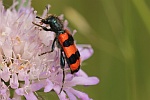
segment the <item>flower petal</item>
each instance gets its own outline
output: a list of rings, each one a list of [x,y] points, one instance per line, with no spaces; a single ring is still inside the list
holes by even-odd
[[[44,92],[48,92],[52,90],[54,85],[48,78],[46,81],[46,85],[44,89]]]
[[[10,84],[13,89],[14,89],[18,88],[19,84],[17,74],[15,72],[13,75],[12,73],[12,78],[10,78]]]
[[[80,44],[81,45],[77,45],[79,51],[81,56],[81,60],[83,61],[87,59],[93,54],[93,50],[91,46],[90,45],[86,45]]]
[[[24,89],[23,88],[19,88],[15,90],[16,94],[20,95],[24,95]]]
[[[70,100],[77,100],[76,96],[71,92],[67,90],[69,89],[65,89],[66,92]]]
[[[66,93],[65,95],[64,91],[61,91],[61,94],[60,91],[61,90],[60,86],[56,85],[55,84],[54,90],[58,95],[59,99],[62,100],[68,100],[66,97]]]
[[[2,79],[6,82],[8,82],[10,77],[10,73],[9,68],[5,66],[3,69],[2,73],[1,74]]]
[[[69,91],[71,92],[81,100],[90,100],[92,99],[88,97],[88,95],[83,92],[78,91],[72,88],[71,87]]]
[[[88,78],[82,77],[75,77],[72,79],[73,80],[68,82],[64,85],[67,86],[65,85],[70,86],[83,85],[94,85],[99,83],[99,79],[96,77],[86,77]]]
[[[36,96],[35,96],[33,92],[31,92],[26,95],[25,96],[27,100],[38,100]]]
[[[9,100],[21,100],[21,96],[17,95],[17,93],[15,91],[12,99]]]
[[[88,77],[88,76],[81,68],[75,75],[82,77]]]
[[[24,81],[25,77],[27,77],[27,72],[22,69],[23,70],[19,70],[18,74],[18,78],[20,81]]]
[[[40,89],[44,87],[46,83],[45,84],[45,80],[41,80],[36,82],[35,82],[31,84],[31,90],[34,91],[40,90]]]

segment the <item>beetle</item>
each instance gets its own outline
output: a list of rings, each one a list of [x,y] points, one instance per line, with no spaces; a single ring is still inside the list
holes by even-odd
[[[41,27],[43,30],[48,31],[53,31],[56,35],[56,36],[53,41],[51,48],[51,51],[40,54],[41,55],[48,53],[53,52],[55,47],[55,43],[57,42],[57,47],[60,48],[60,65],[63,71],[63,77],[62,81],[64,84],[65,76],[64,68],[65,66],[65,61],[66,61],[71,71],[71,74],[73,74],[79,71],[80,67],[80,62],[81,62],[80,58],[80,54],[74,42],[74,38],[73,37],[70,33],[69,30],[65,29],[64,29],[62,21],[56,16],[54,15],[49,15],[44,19],[38,16],[36,16],[36,18],[41,19],[41,23],[43,23],[50,26],[50,28],[48,28],[44,26],[37,24],[33,22],[32,23],[37,26]],[[63,86],[63,84],[62,87],[60,91],[61,93]]]

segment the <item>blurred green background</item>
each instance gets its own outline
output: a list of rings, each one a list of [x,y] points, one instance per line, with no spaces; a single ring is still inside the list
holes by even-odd
[[[69,21],[69,26],[72,30],[75,29],[77,30],[77,35],[76,33],[75,38],[78,44],[91,44],[94,49],[94,53],[92,57],[84,62],[82,68],[86,72],[87,72],[89,76],[96,76],[100,79],[100,83],[98,85],[87,87],[76,87],[80,90],[89,94],[89,96],[95,100],[150,100],[150,52],[150,6],[150,0],[32,0],[32,6],[39,12],[36,14],[41,15],[47,4],[51,5],[50,13],[56,14],[57,15],[64,14],[65,18]],[[57,99],[56,95],[52,93],[46,96],[52,99]],[[6,6],[10,5],[12,1],[8,0],[4,0]]]

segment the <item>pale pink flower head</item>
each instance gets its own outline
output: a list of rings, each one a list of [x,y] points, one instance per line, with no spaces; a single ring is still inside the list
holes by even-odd
[[[5,10],[1,0],[0,3],[0,23],[1,21],[0,28],[0,79],[1,77],[0,84],[0,100],[21,100],[22,95],[28,100],[38,100],[38,97],[35,92],[44,88],[44,93],[48,92],[55,91],[58,96],[60,100],[77,100],[77,98],[83,100],[90,100],[87,94],[80,91],[74,89],[73,87],[77,85],[86,85],[84,86],[94,85],[98,83],[99,79],[95,77],[90,77],[81,69],[76,74],[71,74],[67,64],[66,63],[65,70],[65,79],[64,83],[62,83],[63,72],[61,68],[59,60],[60,56],[59,48],[55,48],[54,52],[50,53],[40,56],[38,55],[44,52],[50,51],[52,43],[55,37],[55,33],[51,31],[47,32],[32,24],[32,22],[39,22],[39,20],[35,18],[36,14],[32,7],[30,5],[31,1],[29,0],[28,4],[25,8],[23,5],[25,0],[22,0],[20,6],[18,10],[14,9],[18,2],[14,2],[12,6]],[[77,45],[79,51],[81,55],[81,60],[83,61],[88,58],[93,54],[93,50],[90,45]],[[64,27],[67,28],[67,21],[64,21]],[[63,89],[61,93],[59,93],[61,89],[62,85],[63,85]],[[46,15],[45,11],[42,16]],[[10,92],[14,92],[12,96]],[[59,17],[63,20],[62,16]]]

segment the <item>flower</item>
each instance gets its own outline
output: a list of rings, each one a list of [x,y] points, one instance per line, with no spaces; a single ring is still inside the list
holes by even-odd
[[[54,39],[54,33],[50,31],[48,32],[40,29],[31,23],[34,21],[38,21],[38,19],[35,19],[36,14],[33,9],[30,5],[31,1],[29,0],[28,5],[24,8],[24,0],[22,1],[18,10],[14,9],[18,2],[14,2],[12,6],[5,10],[1,0],[0,3],[0,23],[1,21],[0,30],[0,79],[1,77],[0,84],[0,100],[21,100],[22,95],[28,100],[37,100],[38,98],[35,92],[44,88],[44,92],[48,92],[55,91],[57,94],[60,100],[69,100],[67,99],[76,100],[78,98],[82,100],[90,100],[87,94],[74,89],[72,88],[77,85],[86,85],[84,86],[94,85],[98,83],[99,79],[95,77],[90,77],[81,69],[76,74],[71,74],[67,65],[67,63],[65,67],[65,79],[64,84],[62,81],[63,76],[63,72],[60,66],[59,56],[60,56],[59,48],[55,48],[54,52],[39,56],[41,53],[49,51],[51,47],[52,43]],[[78,48],[81,55],[81,60],[83,61],[88,58],[93,54],[93,50],[90,45],[77,45]],[[64,21],[65,28],[67,28],[67,21]],[[62,86],[63,85],[63,91],[60,93]],[[59,17],[63,20],[63,15]],[[9,92],[14,92],[13,95]],[[45,11],[43,17],[46,13]]]

